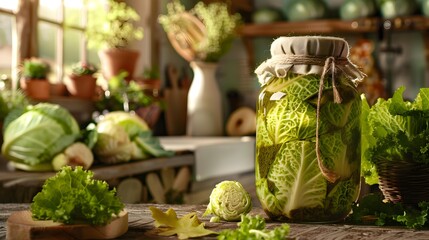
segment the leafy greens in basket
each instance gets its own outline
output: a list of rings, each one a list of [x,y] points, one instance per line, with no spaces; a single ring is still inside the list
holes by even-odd
[[[362,113],[362,174],[368,184],[374,184],[378,183],[378,175],[376,165],[382,161],[411,161],[416,163],[425,164],[429,164],[429,88],[422,88],[416,98],[413,102],[403,100],[403,93],[406,87],[401,87],[394,93],[393,97],[387,100],[379,99],[374,106],[370,107],[366,100],[363,98]]]

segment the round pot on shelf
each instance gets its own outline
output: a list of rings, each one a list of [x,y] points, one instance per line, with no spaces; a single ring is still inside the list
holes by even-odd
[[[137,61],[139,57],[139,52],[134,50],[122,48],[118,49],[108,49],[100,51],[98,53],[101,64],[101,69],[104,79],[108,80],[113,77],[124,71],[128,73],[126,80],[132,80]]]
[[[73,74],[69,76],[69,81],[66,83],[67,89],[71,96],[84,99],[92,99],[95,95],[96,87],[96,83],[97,79],[94,76],[90,75],[81,75],[79,76]]]
[[[51,86],[51,85],[48,80],[44,79],[29,79],[24,81],[25,83],[25,91],[28,97],[29,97],[36,100],[46,100],[50,98]]]

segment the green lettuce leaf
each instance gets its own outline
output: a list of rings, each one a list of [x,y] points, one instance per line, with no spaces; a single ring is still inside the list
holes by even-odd
[[[116,195],[115,189],[111,190],[106,182],[93,179],[93,172],[84,170],[80,167],[72,168],[68,166],[64,168],[53,177],[46,180],[41,191],[34,197],[30,208],[34,218],[40,220],[51,220],[55,222],[61,222],[66,224],[81,223],[86,223],[94,225],[105,225],[125,207]]]
[[[368,184],[378,183],[377,176],[377,164],[382,161],[412,161],[425,164],[429,163],[429,137],[427,136],[429,132],[429,88],[422,88],[416,98],[413,102],[403,100],[404,87],[400,87],[395,92],[393,96],[389,100],[379,99],[371,108],[363,98],[362,131],[362,174]]]
[[[138,147],[143,152],[147,153],[151,156],[158,157],[170,157],[174,155],[174,152],[172,151],[165,150],[160,143],[159,139],[153,136],[151,132],[149,131],[145,131],[147,132],[140,132],[139,135],[134,138],[133,141]],[[140,157],[138,156],[133,156],[133,159],[137,159]]]

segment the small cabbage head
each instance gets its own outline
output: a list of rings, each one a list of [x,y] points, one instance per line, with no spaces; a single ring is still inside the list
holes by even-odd
[[[110,164],[123,162],[127,162],[131,159],[131,155],[133,151],[133,145],[127,134],[126,130],[122,127],[109,120],[100,122],[97,126],[98,139],[94,147],[94,152],[98,159],[102,162]]]
[[[236,221],[240,220],[242,214],[246,214],[249,213],[252,207],[252,204],[250,195],[239,182],[235,181],[224,181],[217,184],[213,190],[210,196],[210,201],[204,214],[204,216],[211,214],[213,214],[217,217],[222,220],[229,221]]]

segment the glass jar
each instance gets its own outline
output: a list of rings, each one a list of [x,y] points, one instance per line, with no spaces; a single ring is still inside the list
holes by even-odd
[[[349,50],[347,42],[340,38],[324,37],[280,37],[271,44],[271,58],[260,65],[255,71],[262,85],[257,106],[256,162],[255,169],[257,195],[265,212],[273,219],[282,221],[305,222],[336,222],[342,220],[350,213],[352,204],[358,198],[360,183],[360,125],[361,99],[356,88],[357,82],[365,77],[348,58]]]

